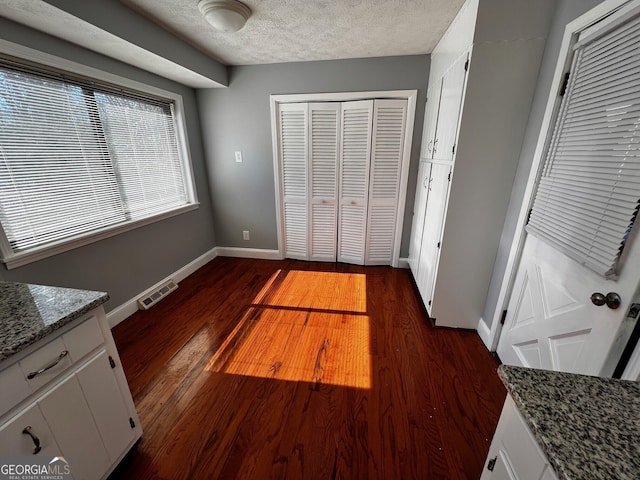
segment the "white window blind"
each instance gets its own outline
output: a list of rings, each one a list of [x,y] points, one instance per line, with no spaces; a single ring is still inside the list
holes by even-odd
[[[12,254],[27,251],[157,215],[192,203],[185,166],[186,159],[180,154],[172,101],[127,91],[81,79],[3,60],[0,64],[0,223]]]
[[[579,46],[575,53],[568,84],[549,145],[543,171],[534,202],[527,231],[550,244],[568,256],[603,276],[613,276],[617,274],[619,259],[638,212],[640,196],[640,21],[637,17],[585,45]]]

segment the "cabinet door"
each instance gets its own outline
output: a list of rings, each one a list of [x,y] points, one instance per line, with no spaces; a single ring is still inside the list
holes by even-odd
[[[368,207],[365,261],[366,265],[390,265],[394,256],[393,249],[395,242],[398,202],[404,144],[404,136],[407,106],[407,100],[375,100],[374,105]]]
[[[428,200],[426,205],[423,236],[419,259],[417,285],[427,310],[431,314],[431,304],[436,276],[440,250],[440,243],[449,189],[451,165],[432,163],[428,191]]]
[[[134,431],[129,422],[129,413],[110,364],[110,360],[107,352],[103,350],[88,363],[81,368],[76,374],[79,381],[101,437],[108,453],[112,463],[117,461],[134,439]]]
[[[409,255],[409,265],[416,281],[418,277],[418,266],[425,219],[425,211],[428,198],[428,192],[431,169],[431,162],[420,162],[417,180],[414,206]]]
[[[107,470],[111,463],[78,380],[75,375],[71,375],[37,401],[44,416],[54,435],[62,454],[70,463],[72,474],[75,480],[100,478]]]
[[[310,205],[309,209],[310,219],[309,231],[310,239],[310,260],[335,262],[337,255],[337,241],[338,153],[340,116],[340,103],[309,103],[309,169],[310,179],[309,183]]]
[[[368,190],[369,182],[370,157],[373,107],[373,100],[346,102],[342,104],[341,123],[339,194],[338,245],[338,261],[363,265],[365,258],[365,250]]]
[[[466,76],[466,70],[465,66],[468,56],[463,56],[455,63],[452,66],[443,77],[440,98],[440,102],[438,114],[436,139],[435,137],[432,157],[435,159],[452,161],[454,153],[454,145],[456,140]]]
[[[429,159],[433,158],[434,148],[434,144],[436,137],[438,118],[438,113],[440,101],[440,93],[442,80],[441,80],[430,86],[427,92],[427,101],[425,109],[424,123],[421,150],[421,157]]]
[[[48,425],[37,404],[32,404],[0,427],[0,456],[26,456],[37,455],[47,457],[61,456],[61,452]],[[39,452],[35,453],[35,442],[39,442],[40,448]],[[28,428],[34,438],[23,432]]]
[[[284,249],[286,258],[290,258],[306,260],[308,256],[308,241],[307,192],[308,120],[308,104],[286,104],[279,106],[278,117],[278,127],[280,147],[280,166],[282,174],[282,186],[283,194],[282,203],[284,223]]]

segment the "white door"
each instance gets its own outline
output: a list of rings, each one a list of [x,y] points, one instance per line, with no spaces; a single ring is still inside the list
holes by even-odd
[[[338,166],[340,111],[340,103],[309,103],[309,195],[310,199],[309,212],[309,260],[335,262],[337,257],[337,226]]]
[[[407,108],[407,100],[388,100],[374,100],[373,125],[369,182],[365,261],[366,265],[390,265],[394,256],[394,251],[399,192],[404,145],[404,137]]]
[[[367,209],[370,163],[371,140],[373,109],[373,100],[342,102],[341,121],[339,191],[338,244],[338,261],[363,265],[365,260],[365,246],[367,226]]]
[[[445,74],[443,77],[442,82],[437,122],[437,131],[435,140],[432,149],[432,158],[442,160],[453,160],[454,152],[454,145],[456,140],[466,76],[467,62],[467,55],[457,60]]]
[[[419,167],[415,196],[409,255],[409,264],[415,278],[417,278],[418,272],[418,265],[425,221],[425,212],[428,199],[428,192],[431,169],[432,162],[421,161]]]
[[[541,240],[529,234],[526,240],[524,250],[507,310],[507,315],[497,352],[503,362],[507,364],[593,375],[611,375],[616,365],[617,359],[635,322],[635,317],[627,318],[627,314],[640,280],[640,249],[637,241],[629,246],[620,277],[616,280],[608,280],[584,267]],[[621,297],[621,305],[615,310],[606,305],[595,306],[589,297],[596,292],[606,295],[613,291]]]
[[[308,244],[307,187],[308,177],[307,173],[308,143],[308,104],[283,104],[279,106],[278,115],[279,147],[281,164],[283,197],[282,198],[282,208],[284,219],[284,251],[287,258],[307,260],[308,254]]]
[[[440,249],[440,244],[450,182],[451,164],[447,163],[433,163],[431,167],[431,173],[428,184],[428,199],[425,212],[424,229],[421,248],[419,257],[418,274],[416,282],[424,303],[430,314]]]
[[[435,138],[436,140],[438,118],[440,102],[440,92],[442,80],[430,86],[427,92],[427,102],[425,107],[424,128],[421,149],[421,157],[430,159],[433,158]]]
[[[614,14],[605,23],[614,28],[607,32],[594,32],[593,28],[578,40],[567,87],[551,137],[528,226],[524,249],[518,268],[498,349],[501,360],[509,364],[604,376],[611,375],[638,316],[630,307],[640,284],[640,248],[635,231],[631,230],[637,212],[640,195],[640,133],[637,128],[640,116],[640,21],[637,17],[616,23]]]

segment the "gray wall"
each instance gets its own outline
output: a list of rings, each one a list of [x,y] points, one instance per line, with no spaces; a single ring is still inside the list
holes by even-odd
[[[107,310],[113,309],[193,260],[215,246],[211,207],[195,93],[192,89],[105,57],[4,19],[0,18],[0,36],[4,39],[83,64],[180,94],[184,101],[187,131],[198,198],[201,204],[199,209],[36,262],[11,270],[0,266],[0,278],[6,280],[109,291],[111,299],[106,305]]]
[[[511,193],[510,202],[501,236],[491,281],[483,314],[483,318],[490,328],[496,309],[501,308],[497,303],[502,280],[506,270],[506,264],[515,233],[516,225],[524,194],[544,114],[566,24],[578,17],[601,2],[600,0],[558,0],[555,14],[547,40],[543,58],[538,77],[537,85],[521,151],[517,170]]]
[[[368,91],[418,89],[418,94],[401,253],[401,257],[407,257],[412,214],[429,69],[429,56],[423,55],[248,66],[230,67],[230,83],[228,89],[198,90],[197,94],[210,179],[216,237],[219,246],[277,249],[277,230],[269,94],[284,94]],[[233,153],[239,149],[243,154],[243,163],[235,163]],[[251,241],[242,241],[242,230],[250,230]]]

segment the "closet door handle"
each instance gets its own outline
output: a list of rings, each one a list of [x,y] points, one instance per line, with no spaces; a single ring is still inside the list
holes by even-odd
[[[427,152],[428,154],[432,153],[433,143],[433,139],[429,141],[427,148]]]

